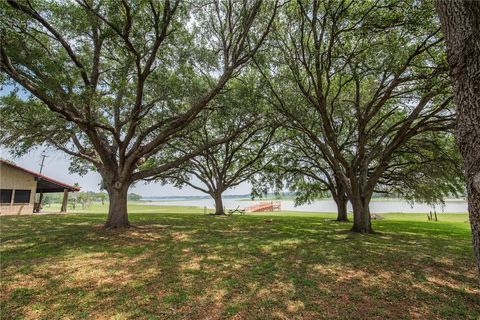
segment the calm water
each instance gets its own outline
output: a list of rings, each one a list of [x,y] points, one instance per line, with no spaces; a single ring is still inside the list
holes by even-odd
[[[370,205],[370,209],[372,213],[402,212],[409,213],[416,213],[427,212],[435,210],[438,212],[451,213],[467,212],[467,204],[465,200],[460,199],[446,200],[444,206],[437,205],[433,207],[426,204],[418,203],[411,204],[406,201],[397,199],[391,199],[393,200],[372,201]],[[336,205],[334,201],[329,199],[315,201],[310,204],[295,207],[293,200],[281,200],[281,207],[283,210],[314,212],[336,212]],[[147,202],[144,204],[157,205],[186,206],[197,206],[201,207],[214,208],[214,201],[211,199],[199,199],[197,200],[168,200]],[[228,209],[234,209],[238,207],[242,208],[257,204],[262,201],[247,201],[236,199],[223,199],[224,206]],[[351,205],[349,204],[348,208],[351,212]]]

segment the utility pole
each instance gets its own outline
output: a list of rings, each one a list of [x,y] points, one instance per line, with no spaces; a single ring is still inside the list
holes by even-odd
[[[41,155],[42,159],[40,167],[40,172],[38,173],[42,173],[43,168],[44,164],[44,161],[47,156],[43,151]]]
[[[39,198],[39,200],[36,206],[35,211],[35,212],[39,212],[42,205],[43,197],[43,193],[40,193]],[[39,173],[43,173],[42,172],[44,166],[44,163],[45,159],[47,156],[44,151],[41,155],[42,159],[40,167],[40,169]]]

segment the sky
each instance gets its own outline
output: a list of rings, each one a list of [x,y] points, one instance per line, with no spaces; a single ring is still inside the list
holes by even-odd
[[[45,154],[47,155],[42,172],[44,175],[69,184],[79,183],[82,191],[93,191],[98,192],[101,179],[99,174],[95,172],[91,172],[82,177],[77,174],[70,173],[68,169],[69,165],[69,160],[63,152],[59,151],[53,151],[49,149]],[[145,197],[158,196],[197,196],[206,195],[201,192],[190,187],[185,187],[180,190],[171,185],[165,185],[163,186],[159,183],[150,183],[146,184],[142,182],[138,182],[135,186],[131,187],[129,191],[139,194]],[[36,149],[21,157],[17,158],[13,157],[9,154],[8,150],[0,146],[0,158],[6,159],[12,161],[19,166],[39,173],[42,157],[43,149]],[[235,188],[225,191],[224,195],[241,194],[249,194],[251,190],[251,186],[247,183],[243,183]]]

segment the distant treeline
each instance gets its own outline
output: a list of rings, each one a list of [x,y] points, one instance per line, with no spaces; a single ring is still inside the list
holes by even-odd
[[[80,205],[83,209],[93,202],[101,202],[103,206],[109,200],[108,193],[104,192],[98,192],[89,191],[85,192],[75,192],[69,194],[68,206],[75,209],[77,205]],[[63,199],[63,193],[47,193],[43,195],[42,204],[47,207],[53,204],[60,204]],[[140,201],[143,197],[139,195],[134,193],[128,193],[128,201]]]
[[[145,200],[195,200],[209,199],[212,198],[208,195],[202,196],[141,196],[134,194],[129,194],[129,200],[138,201],[142,199]],[[254,200],[293,200],[296,198],[296,194],[293,192],[283,192],[281,193],[269,193],[261,198],[254,198]],[[391,194],[379,193],[375,192],[372,196],[372,198],[393,198],[404,198],[401,194],[397,194],[393,193]],[[222,195],[222,199],[252,199],[252,194],[238,194],[236,195]],[[326,194],[325,197],[318,197],[318,199],[322,199],[331,198],[331,194]],[[139,197],[139,199],[130,199],[131,196]],[[456,197],[456,195],[452,194],[451,197]]]

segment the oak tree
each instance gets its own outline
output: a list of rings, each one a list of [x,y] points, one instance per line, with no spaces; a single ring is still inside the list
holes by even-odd
[[[285,116],[285,121],[316,144],[322,158],[328,163],[330,172],[339,179],[352,206],[354,218],[352,231],[366,233],[372,232],[369,203],[384,174],[395,157],[402,155],[401,148],[413,138],[434,132],[442,132],[453,126],[454,118],[446,72],[446,64],[442,49],[442,39],[431,2],[401,1],[299,1],[294,2],[279,16],[274,35],[269,44],[273,51],[271,60],[259,64],[259,69],[270,86],[272,94],[271,104]]]
[[[222,198],[222,194],[228,189],[233,188],[246,181],[252,180],[263,173],[276,157],[274,150],[276,141],[275,136],[276,127],[272,122],[270,112],[261,97],[260,92],[263,88],[250,79],[242,78],[231,86],[229,91],[220,97],[210,106],[211,112],[205,113],[200,126],[188,136],[184,136],[182,144],[177,148],[183,152],[206,145],[223,137],[231,137],[226,142],[208,148],[180,166],[160,176],[162,181],[172,183],[180,188],[186,185],[211,196],[215,203],[215,215],[225,215]]]
[[[0,66],[2,73],[2,84],[14,89],[2,101],[2,142],[18,154],[36,145],[45,144],[62,151],[72,157],[72,168],[82,171],[93,169],[99,172],[109,196],[110,204],[106,227],[125,227],[129,225],[126,206],[128,189],[132,183],[164,172],[181,164],[212,145],[202,145],[186,154],[175,153],[167,146],[189,127],[214,98],[224,90],[229,80],[237,76],[261,46],[269,32],[279,5],[273,1],[198,1],[190,2],[164,0],[110,1],[78,0],[71,2],[61,2],[18,0],[8,0],[0,4],[1,35]]]

